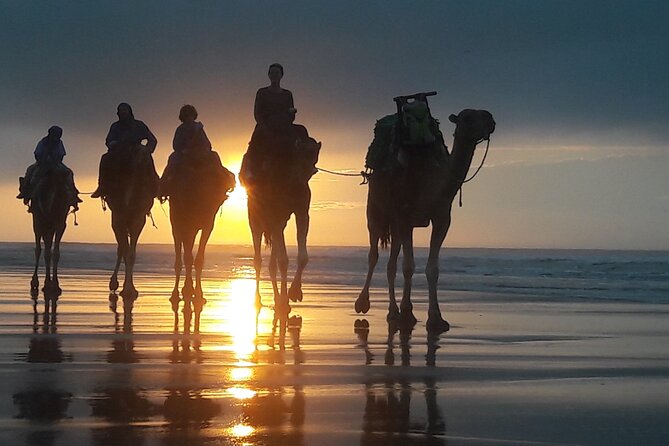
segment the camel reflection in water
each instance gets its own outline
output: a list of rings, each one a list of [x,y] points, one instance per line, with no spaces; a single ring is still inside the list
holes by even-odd
[[[303,386],[295,384],[289,388],[279,385],[261,386],[253,390],[245,400],[242,409],[242,423],[232,427],[229,434],[236,437],[235,432],[243,433],[244,444],[281,445],[294,445],[299,446],[305,444],[303,429],[306,416],[306,400]],[[300,343],[302,324],[302,317],[294,315],[287,320],[287,330],[277,329],[277,325],[273,326],[272,332],[267,341],[269,347],[267,361],[271,364],[286,364],[289,351],[292,351],[292,364],[297,365],[303,363],[305,359]],[[286,347],[286,330],[289,337],[290,346]],[[299,374],[299,369],[295,369],[294,373]],[[296,381],[301,381],[298,375]]]
[[[431,368],[435,366],[439,335],[428,335],[427,340],[426,364],[428,368],[421,378],[424,385],[423,392],[427,415],[425,420],[413,420],[411,416],[411,401],[415,388],[413,375],[408,373],[387,373],[384,379],[365,382],[365,403],[363,421],[363,433],[360,444],[365,446],[382,445],[445,445],[446,424],[437,400],[437,382]],[[402,326],[389,321],[384,358],[384,365],[395,366],[397,361],[395,350],[395,338],[399,333],[400,366],[407,367],[411,365],[411,337],[414,326]],[[369,346],[368,339],[370,330],[368,321],[357,319],[354,325],[354,332],[358,335],[359,345],[365,352],[365,364],[373,364],[374,356]]]
[[[60,374],[45,374],[39,369],[29,369],[25,381],[21,386],[23,389],[13,394],[13,402],[17,410],[15,418],[25,420],[34,425],[27,434],[25,440],[27,444],[51,445],[55,444],[60,434],[56,427],[58,423],[68,417],[68,410],[73,397],[71,393],[60,388],[59,380]],[[14,356],[16,360],[31,363],[60,363],[72,360],[72,355],[63,352],[61,340],[57,333],[56,300],[46,300],[44,313],[40,314],[37,308],[37,300],[34,298],[32,332],[27,353],[19,353]]]
[[[92,440],[95,445],[118,444],[141,445],[145,442],[144,433],[140,423],[147,421],[158,412],[156,405],[150,401],[146,392],[137,385],[133,385],[135,374],[135,368],[131,365],[141,363],[143,357],[135,349],[132,325],[132,316],[130,312],[126,311],[123,318],[123,325],[119,323],[119,318],[116,314],[113,334],[110,348],[105,355],[105,361],[110,364],[109,373],[105,378],[103,383],[96,387],[89,402],[92,416],[104,420],[108,426],[92,429]]]

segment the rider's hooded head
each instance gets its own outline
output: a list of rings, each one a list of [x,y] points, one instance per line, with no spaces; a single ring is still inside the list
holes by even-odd
[[[47,138],[53,141],[57,141],[61,139],[63,132],[62,128],[58,126],[51,126],[48,130]]]
[[[120,121],[131,120],[129,119],[134,119],[134,115],[132,109],[132,108],[128,103],[122,102],[117,107],[117,117],[118,115]]]

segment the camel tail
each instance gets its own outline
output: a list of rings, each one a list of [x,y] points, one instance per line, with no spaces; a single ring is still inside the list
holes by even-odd
[[[380,244],[381,248],[385,250],[389,247],[391,235],[390,234],[390,227],[388,224],[383,230],[380,237]]]
[[[271,248],[272,244],[272,241],[270,233],[264,232],[263,233],[265,245],[266,248]]]

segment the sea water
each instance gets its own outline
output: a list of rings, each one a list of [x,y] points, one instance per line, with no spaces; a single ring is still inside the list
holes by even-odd
[[[669,303],[669,251],[647,251],[449,248],[445,247],[441,250],[439,292],[458,291],[476,292],[480,298],[502,300],[508,298],[553,301],[581,300],[596,301],[624,301],[644,303]],[[309,247],[309,263],[305,272],[304,283],[335,287],[362,288],[367,268],[367,247]],[[117,246],[109,244],[65,243],[61,247],[60,273],[73,275],[82,272],[102,273],[113,269]],[[239,277],[254,278],[252,246],[211,246],[207,248],[204,276],[209,279]],[[174,250],[171,245],[139,245],[135,270],[138,274],[173,275]],[[30,243],[0,243],[0,272],[25,272],[29,276],[34,265],[34,245]],[[420,302],[427,299],[427,283],[424,272],[428,252],[427,248],[415,248],[416,269],[413,280],[414,300]],[[386,268],[388,253],[382,251],[371,286],[380,289],[386,288]],[[402,282],[402,255],[398,261],[396,286],[400,289]],[[267,280],[268,249],[263,249],[263,280]],[[294,248],[289,248],[291,271],[295,268],[296,253]]]

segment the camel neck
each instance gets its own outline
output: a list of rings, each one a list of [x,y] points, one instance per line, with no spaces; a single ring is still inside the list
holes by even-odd
[[[461,186],[465,179],[472,162],[476,145],[476,141],[470,141],[456,136],[454,140],[453,149],[452,148],[449,170],[450,170],[448,178],[449,178],[448,185],[451,190],[457,191]]]

